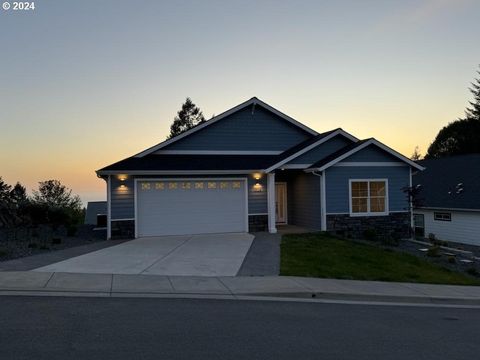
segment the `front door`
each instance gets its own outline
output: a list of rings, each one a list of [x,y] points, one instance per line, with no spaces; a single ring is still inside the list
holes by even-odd
[[[287,188],[286,183],[280,183],[275,183],[275,207],[276,219],[276,223],[283,224],[287,224]]]

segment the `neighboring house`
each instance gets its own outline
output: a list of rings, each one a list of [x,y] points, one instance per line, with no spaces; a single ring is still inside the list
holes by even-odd
[[[88,202],[86,210],[84,224],[90,225],[94,225],[98,228],[105,228],[107,225],[107,201],[95,201],[93,202]]]
[[[415,226],[417,235],[427,237],[433,233],[437,239],[469,244],[480,245],[480,153],[420,161],[419,163],[426,167],[425,171],[417,173],[413,178],[415,185],[421,185],[418,197],[421,204],[414,210]]]
[[[96,174],[107,181],[108,221],[108,238],[207,233],[268,231],[275,234],[278,225],[291,224],[315,230],[327,230],[350,236],[362,236],[364,231],[373,229],[396,236],[408,236],[411,224],[408,199],[403,189],[411,185],[411,170],[423,170],[421,166],[374,139],[360,140],[341,129],[318,133],[255,97],[173,138],[160,143],[133,156],[98,170]]]

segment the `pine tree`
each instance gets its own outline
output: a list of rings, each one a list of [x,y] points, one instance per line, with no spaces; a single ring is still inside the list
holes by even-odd
[[[166,138],[172,138],[202,123],[206,121],[200,108],[195,105],[189,97],[187,97],[185,102],[182,106],[181,110],[177,114],[170,128],[170,135]]]
[[[469,101],[470,107],[466,109],[466,117],[469,118],[473,118],[480,121],[480,78],[476,78],[478,79],[475,79],[476,83],[471,83],[472,87],[468,89],[473,93],[474,101]],[[476,72],[480,75],[480,70]]]

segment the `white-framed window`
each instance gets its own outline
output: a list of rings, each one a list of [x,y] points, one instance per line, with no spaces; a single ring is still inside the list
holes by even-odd
[[[451,213],[445,212],[434,212],[434,220],[437,221],[451,221]]]
[[[350,179],[349,182],[350,210],[350,216],[373,216],[388,215],[389,210],[388,197],[388,179]]]

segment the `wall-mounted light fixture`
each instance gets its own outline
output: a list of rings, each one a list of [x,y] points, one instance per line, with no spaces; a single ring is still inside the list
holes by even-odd
[[[125,184],[121,184],[119,187],[121,188],[119,189],[123,189],[121,190],[126,189],[126,185]]]
[[[126,175],[118,175],[118,179],[123,182],[124,181],[128,178],[127,177]]]
[[[263,187],[262,184],[261,184],[257,182],[257,183],[254,184],[253,189],[254,192],[259,192],[263,191]]]
[[[260,173],[255,173],[254,172],[253,177],[255,180],[259,180],[262,176],[262,174]]]

